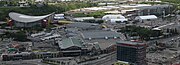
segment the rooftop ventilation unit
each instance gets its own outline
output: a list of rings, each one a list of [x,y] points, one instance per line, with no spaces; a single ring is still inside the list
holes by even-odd
[[[92,38],[89,38],[90,41]]]
[[[105,37],[105,39],[108,39],[108,37]]]

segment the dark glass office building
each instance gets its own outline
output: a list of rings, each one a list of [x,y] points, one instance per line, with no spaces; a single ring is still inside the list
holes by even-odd
[[[128,62],[134,65],[147,65],[146,60],[146,44],[144,43],[135,42],[125,41],[118,41],[117,44],[117,60],[122,61]]]

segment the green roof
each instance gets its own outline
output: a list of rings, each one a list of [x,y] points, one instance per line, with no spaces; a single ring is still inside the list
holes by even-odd
[[[9,48],[8,51],[13,52],[11,51],[16,51],[16,49],[14,48]]]
[[[61,43],[59,43],[59,47],[62,49],[65,49],[73,46],[82,47],[82,41],[80,39],[72,38],[65,38],[67,39],[62,39]]]
[[[93,46],[97,49],[101,49],[99,45],[100,44],[96,44]]]

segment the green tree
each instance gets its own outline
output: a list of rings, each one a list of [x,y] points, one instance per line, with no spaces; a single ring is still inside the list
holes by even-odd
[[[16,41],[26,41],[27,40],[27,36],[26,36],[25,32],[21,31],[20,32],[14,33],[14,35],[13,36]]]
[[[15,41],[27,41],[27,36],[24,31],[20,31],[18,32],[14,33],[16,32],[5,32],[5,35],[4,33],[3,37],[8,38],[14,38]]]
[[[141,39],[146,40],[150,39],[150,37],[157,37],[163,34],[162,33],[161,31],[156,31],[142,27],[132,26],[127,26],[123,28],[122,27],[121,32],[129,34],[131,36],[140,36]]]
[[[166,2],[179,4],[180,2],[180,0],[161,0],[162,2]]]

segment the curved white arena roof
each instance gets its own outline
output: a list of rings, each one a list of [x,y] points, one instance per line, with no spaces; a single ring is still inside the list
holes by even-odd
[[[31,16],[17,13],[13,12],[10,12],[9,15],[10,18],[16,21],[26,23],[35,22],[43,19],[48,17],[49,16],[53,15],[55,13],[47,14],[49,15],[39,16]]]

